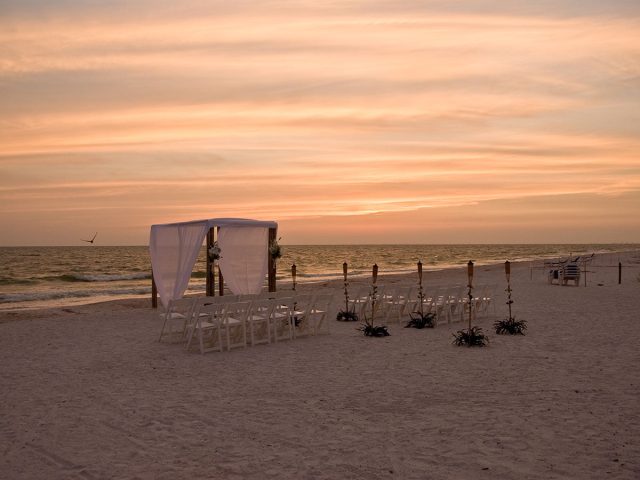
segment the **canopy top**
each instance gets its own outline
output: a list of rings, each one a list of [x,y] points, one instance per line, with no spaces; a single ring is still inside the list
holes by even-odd
[[[177,222],[173,223],[152,225],[151,228],[160,227],[166,227],[170,226],[175,227],[190,225],[207,225],[208,228],[219,227],[227,227],[231,226],[238,227],[242,227],[247,226],[254,227],[277,228],[278,224],[274,221],[262,221],[250,219],[234,218],[213,218],[211,219],[205,219],[182,222]]]

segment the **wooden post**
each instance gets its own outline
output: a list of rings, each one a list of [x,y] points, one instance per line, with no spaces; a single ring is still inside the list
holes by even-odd
[[[618,284],[621,284],[622,278],[622,265],[620,261],[618,264]]]
[[[206,249],[206,296],[215,296],[215,262],[210,257],[209,251],[212,247],[215,241],[214,236],[214,228],[210,228],[207,234]]]
[[[151,278],[152,284],[152,308],[157,309],[158,305],[158,296],[157,287],[155,283],[154,277],[152,272]]]
[[[268,292],[276,292],[276,262],[272,257],[268,248],[267,252],[268,258]],[[275,228],[269,228],[268,243],[269,247],[276,241],[276,237],[277,233]]]
[[[296,289],[296,284],[297,268],[295,264],[296,263],[294,263],[291,268],[292,276],[292,290],[295,291]]]

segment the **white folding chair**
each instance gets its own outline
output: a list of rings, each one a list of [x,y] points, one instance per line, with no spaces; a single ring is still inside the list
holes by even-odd
[[[222,328],[222,321],[224,310],[224,303],[215,299],[221,297],[204,297],[196,300],[192,320],[187,327],[187,342],[185,348],[189,351],[195,336],[201,354],[211,351],[223,351]]]
[[[293,328],[293,338],[295,338],[309,335],[313,333],[313,329],[308,319],[309,312],[313,305],[313,296],[309,294],[304,294],[300,295],[296,295],[293,299],[293,307],[291,312]]]
[[[193,315],[196,298],[182,298],[180,299],[170,300],[165,311],[160,313],[160,317],[163,321],[163,323],[159,338],[159,341],[167,340],[172,343],[176,343],[184,341],[185,331],[187,325],[190,321]]]
[[[245,348],[247,343],[247,330],[246,326],[250,308],[251,302],[232,302],[224,305],[222,321],[222,328],[225,334],[227,351],[237,347]]]
[[[293,331],[291,314],[293,307],[293,297],[283,297],[281,298],[276,298],[271,300],[273,307],[271,314],[271,321],[273,337],[275,342],[282,340],[289,340],[293,338]]]
[[[370,287],[366,286],[360,286],[349,292],[349,300],[348,302],[350,310],[355,312],[361,320],[364,320],[364,315],[366,311],[370,301]]]
[[[247,318],[247,322],[249,329],[249,333],[251,344],[252,346],[263,343],[271,343],[271,318],[274,305],[273,301],[266,298],[255,299],[251,304]]]
[[[382,297],[383,301],[383,312],[386,323],[387,322],[395,321],[394,322],[400,323],[403,317],[411,312],[409,311],[412,304],[411,296],[413,287],[409,286],[410,287],[395,287],[391,289],[387,289]]]
[[[482,316],[487,314],[489,306],[490,306],[492,297],[491,297],[489,285],[480,285],[474,289],[474,300],[475,316]]]
[[[329,324],[328,320],[329,316],[332,311],[333,303],[334,298],[332,294],[319,294],[314,298],[312,306],[307,316],[312,333],[314,335],[321,333],[329,333]]]
[[[436,316],[436,324],[447,323],[451,322],[451,311],[449,299],[449,291],[448,287],[438,287],[433,294],[432,303],[433,301],[433,311]]]
[[[483,300],[485,305],[486,312],[491,307],[494,315],[496,314],[495,291],[497,286],[495,284],[491,284],[487,286],[485,291]]]

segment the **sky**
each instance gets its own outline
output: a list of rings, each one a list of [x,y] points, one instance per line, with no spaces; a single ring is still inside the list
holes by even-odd
[[[206,218],[236,217],[278,221],[282,244],[405,243],[640,243],[640,1],[606,1],[318,1],[4,0],[0,10],[0,245],[77,245],[98,231],[97,245],[145,245],[151,224]]]

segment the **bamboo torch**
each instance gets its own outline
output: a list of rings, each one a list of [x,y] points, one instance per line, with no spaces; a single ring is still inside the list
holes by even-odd
[[[349,307],[348,300],[349,302],[348,291],[348,284],[347,280],[348,274],[348,266],[347,262],[344,262],[343,265],[344,286],[345,304],[345,314],[349,311]],[[355,312],[355,307],[354,310]]]
[[[474,270],[474,263],[470,260],[467,265],[468,267],[468,286],[469,308],[469,333],[471,333],[472,313],[472,301],[473,299],[472,290]]]
[[[420,313],[423,318],[424,316],[423,311],[423,307],[424,299],[422,283],[423,277],[422,262],[419,260],[417,264],[419,281],[419,293],[420,309]]]
[[[512,288],[511,290],[510,281],[510,274],[511,272],[510,267],[510,263],[507,259],[507,261],[505,261],[505,271],[507,282],[507,288],[508,298],[507,302],[509,310],[509,320],[513,319],[512,318],[512,307],[511,307],[513,302],[511,298]]]
[[[374,264],[372,270],[372,278],[371,301],[372,314],[371,323],[372,327],[375,319],[376,306],[377,292],[377,284],[378,268],[377,264]]]

